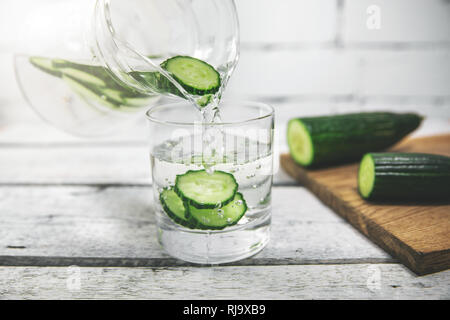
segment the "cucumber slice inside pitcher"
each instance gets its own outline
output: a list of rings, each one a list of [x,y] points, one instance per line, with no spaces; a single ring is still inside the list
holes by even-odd
[[[162,68],[168,71],[179,84],[190,94],[203,96],[203,95],[216,93],[219,89],[221,84],[220,75],[213,66],[201,60],[187,56],[175,56],[164,61],[161,65]]]
[[[53,66],[53,60],[48,58],[40,57],[30,57],[29,60],[32,65],[41,70],[51,75],[58,77],[62,77],[62,72]]]

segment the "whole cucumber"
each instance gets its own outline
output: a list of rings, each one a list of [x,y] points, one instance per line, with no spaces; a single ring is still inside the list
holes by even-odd
[[[298,164],[306,167],[330,165],[354,161],[360,159],[365,153],[381,151],[395,144],[418,127],[423,119],[420,115],[413,113],[368,112],[326,116],[298,118],[290,120],[288,124],[287,139],[291,155]]]

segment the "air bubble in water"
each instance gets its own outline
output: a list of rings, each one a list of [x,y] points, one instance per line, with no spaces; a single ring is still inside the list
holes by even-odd
[[[234,202],[236,203],[235,204],[239,206],[243,204],[243,201],[242,200],[238,200]]]

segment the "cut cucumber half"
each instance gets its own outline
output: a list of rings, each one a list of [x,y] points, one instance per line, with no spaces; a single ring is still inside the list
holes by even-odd
[[[175,183],[175,192],[185,201],[189,204],[197,208],[211,208],[222,207],[232,201],[238,188],[238,185],[233,175],[222,171],[215,171],[210,174],[203,170],[195,171],[191,170],[181,175],[177,175]]]
[[[61,77],[62,75],[61,71],[54,67],[53,64],[52,59],[40,57],[30,57],[29,59],[30,63],[36,67],[37,68],[45,72],[54,76]]]
[[[448,201],[450,198],[450,157],[440,155],[416,153],[369,153],[364,156],[361,161],[358,174],[358,190],[362,198],[373,201],[416,201],[441,200]]]
[[[375,178],[375,165],[371,154],[366,154],[362,159],[359,169],[358,176],[358,185],[359,191],[362,197],[366,199],[369,198],[374,186]]]
[[[313,145],[310,134],[300,119],[294,119],[288,122],[288,133],[287,138],[290,151],[291,155],[296,162],[304,166],[309,166],[313,161],[314,151]]]
[[[346,163],[360,160],[365,153],[381,151],[395,144],[417,128],[423,119],[420,115],[412,113],[368,112],[352,113],[328,116],[306,117],[291,119],[288,124],[287,139],[292,158],[300,165],[308,167],[316,167]]]
[[[190,205],[188,208],[188,214],[190,218],[196,221],[195,228],[202,229],[208,229],[219,230],[229,226],[236,225],[243,216],[247,210],[247,205],[244,199],[242,194],[238,192],[228,204],[223,207],[219,208],[209,209],[200,209]]]
[[[177,223],[184,226],[189,227],[190,223],[186,217],[186,211],[185,206],[182,200],[178,196],[172,188],[165,188],[160,194],[160,201],[162,206],[164,210],[171,219]]]
[[[164,61],[161,65],[162,68],[168,71],[181,86],[189,93],[195,95],[215,94],[219,89],[221,84],[220,75],[213,66],[201,60],[187,56],[175,56]]]

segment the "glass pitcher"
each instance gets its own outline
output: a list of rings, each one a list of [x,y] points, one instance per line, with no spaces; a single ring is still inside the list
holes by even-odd
[[[95,136],[116,133],[119,129],[139,117],[162,96],[189,98],[183,88],[159,65],[168,58],[179,55],[190,56],[204,61],[215,67],[221,76],[223,90],[237,63],[239,52],[239,26],[234,0],[64,0],[41,0],[32,2],[24,16],[18,35],[20,39],[20,52],[15,57],[16,73],[20,88],[31,106],[44,120],[70,133],[83,136]],[[179,89],[177,94],[166,92],[149,81],[142,81],[133,75],[134,72],[154,73],[168,80],[171,84]]]

